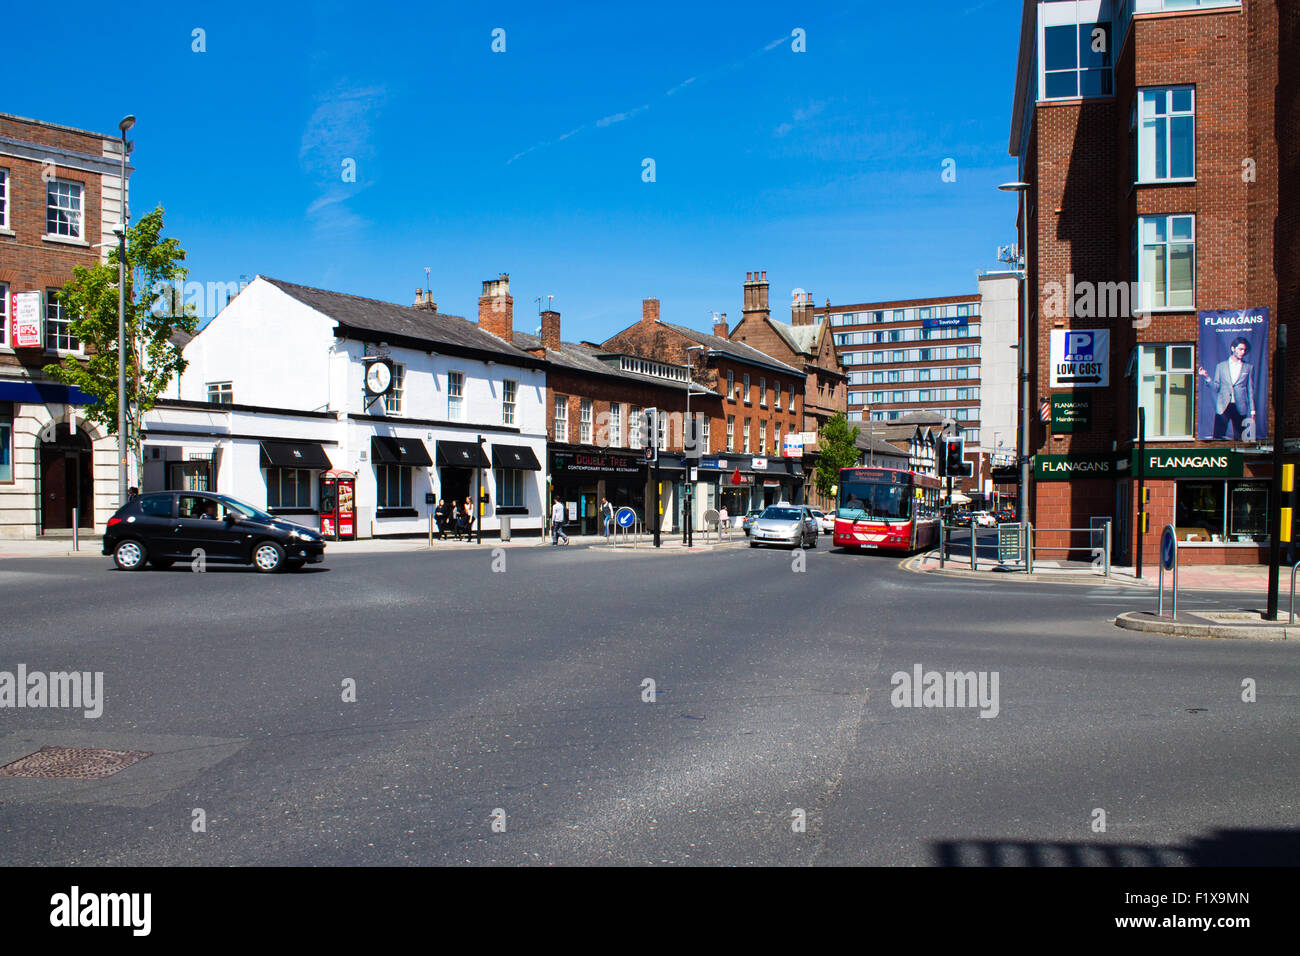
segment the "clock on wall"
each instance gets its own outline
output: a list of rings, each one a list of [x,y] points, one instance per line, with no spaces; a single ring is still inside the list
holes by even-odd
[[[386,394],[391,388],[393,383],[393,371],[391,365],[385,361],[375,361],[369,364],[365,374],[365,384],[368,395],[377,396]]]

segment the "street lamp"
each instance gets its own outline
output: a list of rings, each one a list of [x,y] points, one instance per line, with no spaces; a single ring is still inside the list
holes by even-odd
[[[1022,181],[1001,184],[998,189],[1002,191],[1019,193],[1021,202],[1021,249],[1017,270],[1022,286],[1021,318],[1018,337],[1019,380],[1021,393],[1020,408],[1020,424],[1018,440],[1018,454],[1019,478],[1017,496],[1018,521],[1024,522],[1028,520],[1028,494],[1030,475],[1030,431],[1031,411],[1029,365],[1029,283],[1028,236],[1029,226],[1027,204],[1030,185]]]
[[[683,432],[684,439],[688,429],[692,439],[692,446],[698,450],[699,436],[690,412],[690,401],[694,386],[691,353],[704,351],[706,347],[697,345],[686,348],[687,361],[686,365],[687,371],[686,406],[685,428]],[[689,547],[693,545],[693,485],[690,474],[690,456],[686,454],[685,458],[684,507],[684,543]]]
[[[127,206],[127,187],[125,179],[126,158],[131,146],[126,134],[135,125],[136,119],[134,115],[127,115],[119,123],[121,139],[120,194],[120,222],[112,229],[118,238],[119,262],[118,378],[119,501],[119,507],[125,505],[127,497],[128,475],[126,425],[125,318],[126,249],[126,234],[129,217]]]

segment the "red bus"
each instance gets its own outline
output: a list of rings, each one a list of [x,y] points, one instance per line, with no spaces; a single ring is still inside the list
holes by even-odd
[[[911,471],[876,467],[849,467],[840,470],[833,538],[834,546],[853,549],[867,549],[908,553],[938,545],[940,520],[940,482],[938,478]]]

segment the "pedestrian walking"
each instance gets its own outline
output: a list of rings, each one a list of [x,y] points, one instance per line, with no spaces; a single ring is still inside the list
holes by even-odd
[[[553,505],[551,515],[552,545],[557,546],[563,538],[563,543],[569,544],[569,537],[564,530],[565,512],[565,507],[563,502],[557,499]]]
[[[607,498],[602,497],[601,512],[603,518],[604,532],[605,538],[608,540],[611,536],[614,518],[614,510],[612,505]]]
[[[727,529],[727,534],[729,538],[729,519],[730,521],[728,510],[724,504],[720,509],[719,512],[718,524],[720,533],[722,533],[723,529]]]

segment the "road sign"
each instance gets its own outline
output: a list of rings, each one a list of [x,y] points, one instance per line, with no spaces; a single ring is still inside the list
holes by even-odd
[[[1109,372],[1110,350],[1109,329],[1053,329],[1050,333],[1050,388],[1103,388],[1109,386]]]
[[[1023,543],[1024,525],[1020,523],[1005,522],[998,525],[998,559],[1000,564],[1012,564],[1021,562],[1023,558]]]
[[[635,522],[635,514],[634,510],[628,507],[620,507],[616,513],[615,520],[619,527],[626,528],[632,527]]]
[[[1161,541],[1161,560],[1164,570],[1172,570],[1176,559],[1177,545],[1176,537],[1171,526],[1166,526]]]

